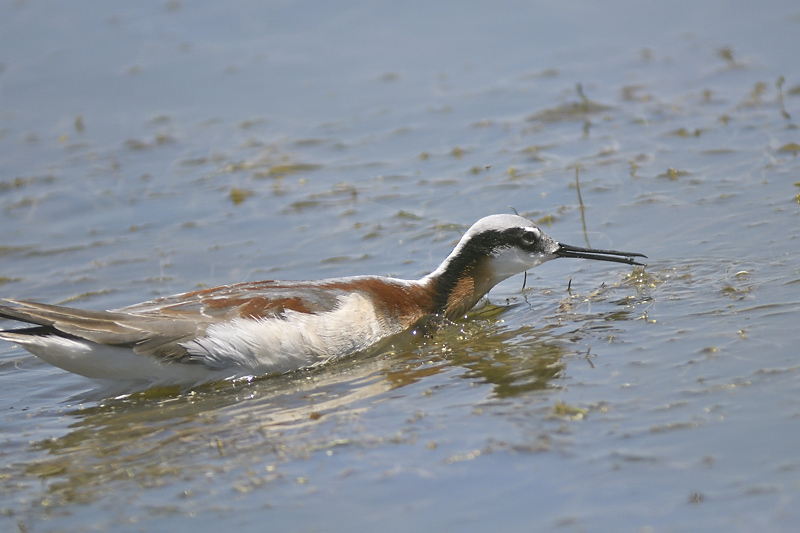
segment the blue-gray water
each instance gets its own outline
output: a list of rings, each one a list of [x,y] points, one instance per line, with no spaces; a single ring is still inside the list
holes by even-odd
[[[248,384],[207,386],[187,393],[159,389],[115,399],[90,381],[49,366],[14,345],[0,343],[0,529],[9,531],[170,530],[411,531],[795,531],[800,520],[800,373],[796,330],[800,312],[800,8],[794,2],[527,2],[475,3],[242,2],[80,3],[21,1],[0,5],[0,296],[105,310],[203,286],[259,279],[308,279],[366,273],[418,278],[437,266],[467,226],[484,215],[517,209],[564,243],[645,252],[650,258],[644,270],[613,264],[557,260],[503,283],[490,294],[491,305],[429,339],[372,356]]]

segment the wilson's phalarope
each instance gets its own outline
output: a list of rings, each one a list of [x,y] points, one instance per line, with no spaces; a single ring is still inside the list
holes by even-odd
[[[0,317],[34,324],[29,328],[0,331],[0,338],[14,342],[49,363],[89,378],[140,381],[162,384],[194,384],[208,381],[281,372],[319,365],[330,360],[375,349],[398,334],[420,327],[432,318],[451,319],[460,318],[499,282],[559,256],[642,265],[634,259],[644,254],[574,247],[557,242],[528,220],[517,215],[492,215],[479,220],[465,233],[456,247],[436,270],[417,281],[375,276],[363,276],[310,281],[260,281],[210,288],[167,297],[111,311],[92,311],[24,301],[5,300],[11,305],[0,305]]]

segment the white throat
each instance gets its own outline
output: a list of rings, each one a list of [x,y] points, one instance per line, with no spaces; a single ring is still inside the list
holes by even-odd
[[[556,258],[556,255],[541,253],[532,254],[515,247],[500,249],[495,255],[489,256],[487,266],[492,278],[493,285],[498,283],[508,278],[521,273],[537,266],[545,262]]]

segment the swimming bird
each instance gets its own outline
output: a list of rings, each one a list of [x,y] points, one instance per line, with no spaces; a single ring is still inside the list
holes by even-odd
[[[484,217],[471,227],[437,269],[417,281],[375,276],[359,276],[310,281],[255,281],[198,290],[108,311],[95,311],[10,299],[0,306],[0,317],[32,324],[24,329],[0,330],[0,339],[14,342],[50,364],[86,377],[104,380],[143,381],[153,384],[191,384],[284,372],[316,366],[341,357],[376,350],[402,333],[433,323],[460,318],[499,282],[550,260],[563,257],[591,259],[637,265],[644,254],[576,247],[559,243],[540,230],[533,222],[516,215],[503,214]]]

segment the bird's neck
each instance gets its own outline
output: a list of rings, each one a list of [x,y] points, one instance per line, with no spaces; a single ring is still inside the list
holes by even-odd
[[[505,278],[498,279],[490,265],[490,260],[486,257],[473,258],[456,256],[450,258],[434,272],[421,280],[433,294],[434,313],[451,320],[462,317],[497,283]]]

